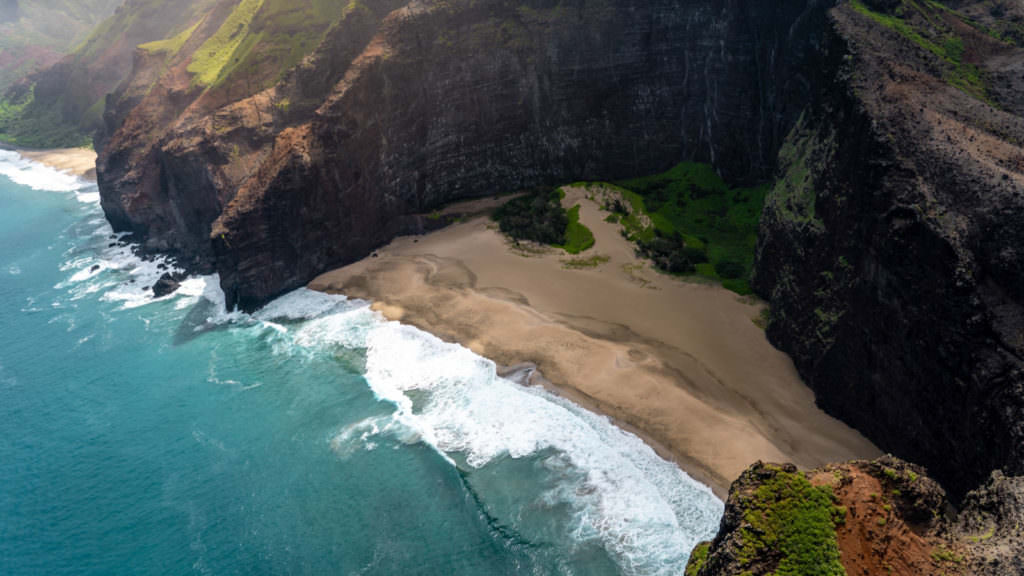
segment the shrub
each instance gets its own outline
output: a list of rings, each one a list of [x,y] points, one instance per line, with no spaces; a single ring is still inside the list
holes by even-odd
[[[697,250],[687,250],[683,253],[693,266],[696,274],[721,281],[723,287],[741,294],[751,294],[748,278],[755,251],[757,234],[765,196],[770,188],[767,184],[751,187],[734,187],[726,183],[710,165],[686,162],[678,165],[663,173],[617,182],[621,197],[632,205],[634,213],[621,220],[632,241],[652,241],[656,230],[667,236],[681,233],[689,248],[704,248],[703,253]],[[726,264],[721,275],[714,264],[730,261],[744,264],[740,266]],[[641,253],[658,252],[657,246],[645,246]],[[658,267],[664,269],[668,262],[664,257]]]
[[[709,262],[706,250],[707,249],[689,246],[685,246],[683,250],[684,255],[694,264],[699,264]]]
[[[566,211],[562,208],[557,190],[543,189],[512,199],[497,210],[493,217],[498,223],[502,232],[517,240],[527,240],[554,245],[566,244],[566,232],[569,222]]]
[[[729,279],[737,279],[746,275],[746,266],[739,262],[727,260],[716,262],[715,267],[716,274],[722,278]]]
[[[612,214],[621,216],[628,215],[630,212],[629,208],[623,202],[621,198],[616,197],[615,199],[609,202],[606,201],[603,207],[606,210],[612,212]]]
[[[696,254],[693,248],[688,248],[683,238],[680,234],[665,235],[657,231],[651,240],[638,240],[638,251],[640,255],[651,260],[658,269],[675,274],[682,274],[694,272],[696,263],[688,254]],[[706,255],[700,250],[700,257],[707,261]]]

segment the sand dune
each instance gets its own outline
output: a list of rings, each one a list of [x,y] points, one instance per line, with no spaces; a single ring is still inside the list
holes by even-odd
[[[372,257],[316,278],[309,287],[373,300],[385,316],[408,323],[463,345],[503,365],[534,362],[553,389],[611,417],[644,437],[652,445],[724,497],[731,481],[754,460],[789,461],[808,468],[832,461],[879,455],[879,451],[860,434],[816,408],[812,393],[800,380],[789,358],[772,347],[752,320],[759,315],[760,304],[715,286],[688,282],[657,273],[633,255],[633,249],[582,189],[568,189],[565,205],[581,204],[581,221],[595,233],[596,246],[578,258],[602,255],[609,259],[595,268],[574,269],[565,265],[573,258],[556,250],[539,251],[513,246],[486,217],[478,217],[425,236],[399,238]]]

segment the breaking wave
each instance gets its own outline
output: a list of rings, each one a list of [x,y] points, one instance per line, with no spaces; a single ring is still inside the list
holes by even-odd
[[[448,343],[411,326],[385,320],[365,302],[299,288],[251,315],[225,312],[217,275],[188,278],[176,293],[159,300],[173,301],[174,310],[202,310],[193,329],[216,328],[252,331],[270,345],[274,354],[358,358],[358,367],[376,397],[394,407],[391,413],[344,426],[326,443],[342,459],[360,450],[373,450],[386,441],[408,444],[421,442],[433,448],[451,464],[470,474],[506,459],[545,458],[550,466],[567,466],[574,473],[561,475],[561,484],[543,494],[548,504],[565,505],[571,512],[570,537],[581,542],[598,542],[626,575],[680,574],[695,543],[714,536],[724,507],[708,488],[660,457],[638,437],[615,426],[608,418],[588,411],[541,388],[524,386],[498,375],[494,363],[457,344]],[[70,250],[61,269],[68,275],[59,285],[74,300],[93,294],[128,309],[154,303],[151,286],[164,272],[176,269],[170,260],[141,258],[101,219],[86,220],[82,235],[93,239],[90,247]],[[93,204],[98,215],[96,187],[0,151],[0,173],[21,184],[38,189],[74,192],[80,201]],[[237,382],[215,380],[219,384],[242,386]]]

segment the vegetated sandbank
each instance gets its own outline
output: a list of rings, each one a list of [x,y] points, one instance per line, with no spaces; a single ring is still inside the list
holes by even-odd
[[[2,147],[16,152],[24,158],[91,181],[96,182],[96,152],[88,148],[27,149],[12,147]]]
[[[504,366],[535,363],[549,387],[571,399],[614,418],[724,498],[730,482],[755,460],[790,461],[809,468],[833,461],[876,457],[880,451],[859,433],[815,407],[813,393],[800,380],[789,358],[773,348],[755,322],[762,305],[712,284],[690,282],[656,272],[634,255],[634,248],[582,188],[567,188],[564,203],[568,208],[580,204],[580,221],[594,232],[595,246],[579,256],[509,242],[486,216],[478,216],[422,237],[400,237],[371,257],[315,278],[309,288],[369,299],[388,319],[399,320],[463,345]]]

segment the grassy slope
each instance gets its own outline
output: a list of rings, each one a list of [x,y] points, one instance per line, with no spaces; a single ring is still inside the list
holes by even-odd
[[[768,573],[778,576],[846,576],[846,569],[842,566],[836,529],[846,522],[848,510],[838,504],[832,486],[814,486],[803,472],[792,471],[770,464],[758,465],[757,477],[753,478],[746,473],[737,481],[745,484],[730,493],[730,505],[735,505],[742,513],[742,519],[737,529],[738,537],[724,544],[729,550],[725,558],[733,571],[739,570],[738,576]],[[709,559],[711,542],[703,542],[693,549],[684,576],[697,576]]]
[[[174,58],[199,26],[200,22],[198,21],[191,26],[183,30],[174,36],[169,38],[146,43],[139,45],[139,48],[153,54],[160,53],[165,54],[168,60]]]
[[[231,60],[232,56],[249,34],[249,27],[257,12],[261,7],[264,0],[241,0],[217,31],[211,36],[196,50],[188,67],[188,71],[194,75],[193,80],[195,84],[207,86],[213,85],[220,77],[223,70]]]
[[[591,230],[581,223],[579,219],[580,205],[577,205],[567,211],[568,222],[565,234],[566,240],[564,244],[556,247],[562,248],[570,254],[578,254],[592,247],[595,243],[595,239]]]
[[[902,4],[890,14],[873,11],[860,0],[851,0],[851,6],[857,11],[869,17],[878,23],[891,29],[937,57],[944,67],[944,79],[968,94],[984,101],[989,101],[984,74],[973,64],[964,59],[964,41],[945,20],[947,16],[967,21],[952,10],[933,0],[903,0]],[[991,34],[998,38],[996,33]]]
[[[628,238],[634,241],[649,241],[655,237],[655,229],[666,236],[681,235],[689,247],[705,249],[709,262],[696,264],[696,275],[723,282],[723,286],[740,294],[750,294],[749,277],[753,264],[759,221],[768,187],[764,185],[750,188],[732,188],[721,179],[710,165],[695,163],[682,163],[663,173],[619,182],[614,185],[631,206],[631,213],[620,219]],[[715,271],[728,262],[742,266],[744,272],[739,278],[723,278]]]
[[[194,82],[198,85],[215,88],[237,82],[245,85],[250,92],[265,89],[278,81],[282,75],[315,49],[328,29],[357,3],[351,0],[314,0],[306,2],[296,2],[288,0],[242,0],[218,31],[197,50],[187,70],[195,74]]]
[[[34,90],[31,89],[17,95],[10,95],[0,98],[0,142],[23,147],[36,148],[59,147],[91,147],[91,138],[76,126],[64,122],[57,107],[46,106],[34,107]]]

